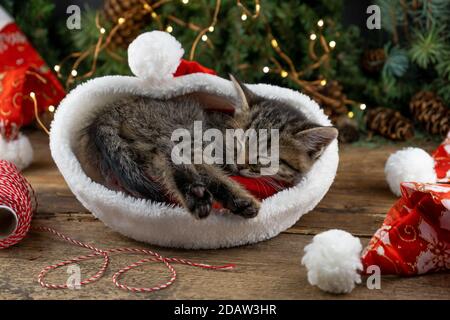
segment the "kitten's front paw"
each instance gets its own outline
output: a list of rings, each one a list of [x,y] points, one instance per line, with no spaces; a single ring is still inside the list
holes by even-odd
[[[245,218],[252,218],[256,217],[258,213],[260,208],[260,204],[256,201],[252,199],[240,198],[236,198],[238,199],[234,199],[233,203],[234,205],[232,210],[231,210],[234,214],[239,215]]]
[[[207,217],[210,213],[212,207],[213,197],[211,193],[203,185],[197,184],[191,186],[186,196],[186,203],[189,210],[194,216],[195,218],[199,219],[203,219]]]

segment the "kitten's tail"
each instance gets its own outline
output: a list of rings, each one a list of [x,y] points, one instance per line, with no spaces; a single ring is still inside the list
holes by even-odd
[[[94,122],[85,129],[85,133],[89,138],[90,145],[88,152],[98,153],[97,161],[99,169],[104,178],[112,175],[118,182],[122,188],[131,194],[160,202],[164,200],[164,193],[156,182],[150,180],[143,169],[135,161],[136,156],[132,151],[127,141],[124,141],[119,135],[118,129],[113,126],[111,126]]]

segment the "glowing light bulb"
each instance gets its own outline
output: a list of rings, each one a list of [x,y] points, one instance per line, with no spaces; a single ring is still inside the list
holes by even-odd
[[[334,41],[330,41],[329,44],[330,47],[333,48],[336,46],[336,42]]]
[[[170,33],[173,31],[173,27],[170,25],[169,24],[166,28],[166,30],[169,34]]]
[[[51,104],[48,108],[48,111],[52,113],[55,111],[55,107],[52,105]]]
[[[313,34],[310,35],[310,40],[314,41],[315,40],[317,39],[317,35],[313,33]]]
[[[154,12],[152,12],[151,15],[151,17],[155,19],[156,17],[157,19],[157,14]]]
[[[73,69],[71,72],[71,75],[74,77],[78,76],[77,75],[77,70]]]
[[[264,66],[262,70],[263,72],[264,73],[268,73],[270,70],[268,66]]]
[[[203,35],[201,38],[202,41],[207,41],[208,40],[208,36],[207,35]]]
[[[324,22],[321,18],[317,23],[317,24],[319,27],[323,27],[324,26]]]
[[[327,80],[325,79],[324,79],[320,81],[320,85],[323,86],[325,86],[327,84]]]
[[[348,116],[349,118],[353,118],[354,116],[354,114],[351,110],[349,113],[348,111]]]
[[[54,68],[55,71],[58,72],[59,72],[61,68],[60,67],[59,65],[55,65]]]
[[[282,78],[286,78],[288,76],[288,72],[284,70],[282,70],[280,74]]]
[[[208,29],[209,32],[213,32],[215,30],[214,27],[215,26],[210,26]]]
[[[186,5],[187,4],[189,3],[189,0],[182,0],[182,3]]]
[[[277,46],[278,48],[278,43],[276,39],[272,39],[271,42],[272,47],[276,48]]]
[[[360,107],[361,110],[365,110],[367,108],[366,104],[361,104]]]
[[[248,18],[246,14],[242,14],[241,16],[241,20],[244,21],[248,20],[246,19]]]
[[[29,95],[30,97],[34,99],[35,97],[35,93],[34,92],[30,92]]]
[[[121,17],[118,19],[118,24],[120,25],[124,23],[126,21],[125,18]]]
[[[100,33],[103,34],[106,32],[105,28],[101,27],[103,28],[100,28]]]

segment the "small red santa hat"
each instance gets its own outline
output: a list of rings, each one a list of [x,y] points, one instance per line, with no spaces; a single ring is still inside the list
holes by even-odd
[[[390,188],[396,193],[398,187],[393,183],[398,180],[401,197],[389,211],[385,220],[364,250],[359,239],[344,231],[334,229],[316,235],[311,243],[306,246],[302,263],[307,269],[308,281],[323,290],[333,293],[349,293],[361,280],[361,275],[368,274],[375,268],[379,268],[380,274],[394,274],[404,276],[410,276],[433,272],[450,270],[450,183],[450,134],[434,153],[433,158],[420,149],[408,149],[397,152],[388,160],[386,173],[391,176]],[[441,183],[408,182],[403,179],[417,179],[418,178]],[[405,168],[411,162],[409,168],[424,171],[420,175]]]
[[[21,127],[31,124],[35,117],[34,108],[34,103],[30,96],[34,96],[37,102],[39,112],[43,112],[51,106],[55,106],[65,95],[63,88],[44,61],[34,49],[6,11],[0,5],[0,128],[0,159],[14,163],[20,169],[27,167],[33,159],[33,150],[27,137],[20,132]]]

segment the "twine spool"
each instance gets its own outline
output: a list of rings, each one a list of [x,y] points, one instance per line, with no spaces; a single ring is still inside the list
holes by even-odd
[[[34,192],[27,180],[21,174],[15,165],[5,160],[0,160],[0,250],[11,246],[22,240],[29,231],[35,204]]]

